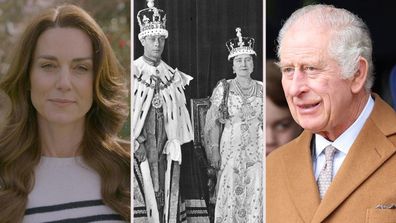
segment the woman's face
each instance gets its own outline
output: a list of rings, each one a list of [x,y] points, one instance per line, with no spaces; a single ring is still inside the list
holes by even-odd
[[[266,103],[266,155],[267,155],[274,150],[280,146],[287,143],[293,139],[298,136],[301,131],[301,127],[296,124],[292,117],[288,108],[284,108],[276,106],[267,96]]]
[[[241,54],[243,55],[238,55],[233,58],[233,70],[236,74],[237,76],[244,77],[250,77],[250,75],[253,71],[254,65],[252,56],[249,54]]]
[[[32,104],[37,111],[39,122],[59,124],[67,124],[83,122],[86,114],[92,106],[93,98],[93,81],[94,77],[93,70],[93,51],[91,41],[87,34],[76,28],[62,28],[56,27],[44,31],[38,39],[32,62],[30,73],[30,87]]]

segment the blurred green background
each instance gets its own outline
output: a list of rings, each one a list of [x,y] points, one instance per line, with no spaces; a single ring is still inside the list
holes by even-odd
[[[9,54],[13,49],[18,39],[19,35],[23,32],[26,23],[30,18],[46,8],[53,7],[60,4],[71,3],[79,6],[85,9],[98,23],[102,28],[106,34],[118,59],[125,69],[129,80],[130,68],[130,48],[131,44],[130,37],[130,0],[0,0],[0,78],[7,70],[9,66]],[[130,119],[128,118],[124,127],[120,134],[123,139],[130,139]]]

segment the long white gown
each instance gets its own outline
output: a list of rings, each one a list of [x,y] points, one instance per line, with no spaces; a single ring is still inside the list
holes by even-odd
[[[263,107],[263,91],[262,82],[255,81],[255,88],[250,95],[244,96],[236,84],[236,79],[228,80],[230,84],[230,91],[228,101],[228,111],[231,117],[225,121],[224,129],[221,135],[220,146],[221,164],[217,184],[217,194],[215,210],[215,223],[258,223],[263,222],[263,187],[262,183],[263,177]],[[210,134],[216,134],[214,130],[216,121],[219,117],[219,111],[218,109],[223,97],[223,86],[220,82],[214,90],[211,99],[211,106],[208,111],[206,120],[205,135]],[[212,142],[206,142],[210,144],[213,143],[213,137],[206,138],[212,138]]]

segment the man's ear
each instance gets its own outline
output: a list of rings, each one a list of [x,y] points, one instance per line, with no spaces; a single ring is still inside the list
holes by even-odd
[[[357,93],[361,91],[364,87],[367,79],[369,65],[367,60],[364,58],[360,56],[359,59],[358,64],[358,68],[353,77],[352,78],[351,89],[353,93]]]
[[[145,46],[145,38],[140,38],[142,39],[139,39],[143,47]]]

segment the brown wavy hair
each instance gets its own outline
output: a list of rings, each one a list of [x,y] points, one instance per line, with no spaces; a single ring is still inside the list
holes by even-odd
[[[93,103],[85,118],[84,136],[79,149],[85,162],[101,176],[101,191],[103,202],[121,215],[126,220],[130,222],[130,143],[119,139],[118,134],[127,118],[129,111],[128,102],[128,82],[124,71],[117,60],[103,31],[89,14],[79,7],[72,5],[64,5],[59,7],[47,10],[32,20],[22,35],[13,57],[8,71],[0,83],[0,89],[4,91],[11,101],[11,105],[6,124],[0,136],[0,216],[1,222],[18,222],[22,221],[26,207],[28,195],[34,186],[34,171],[40,160],[41,156],[40,139],[38,133],[37,114],[30,98],[30,83],[29,74],[36,45],[38,39],[43,32],[54,27],[78,28],[89,36],[93,47],[94,82],[93,91]]]

